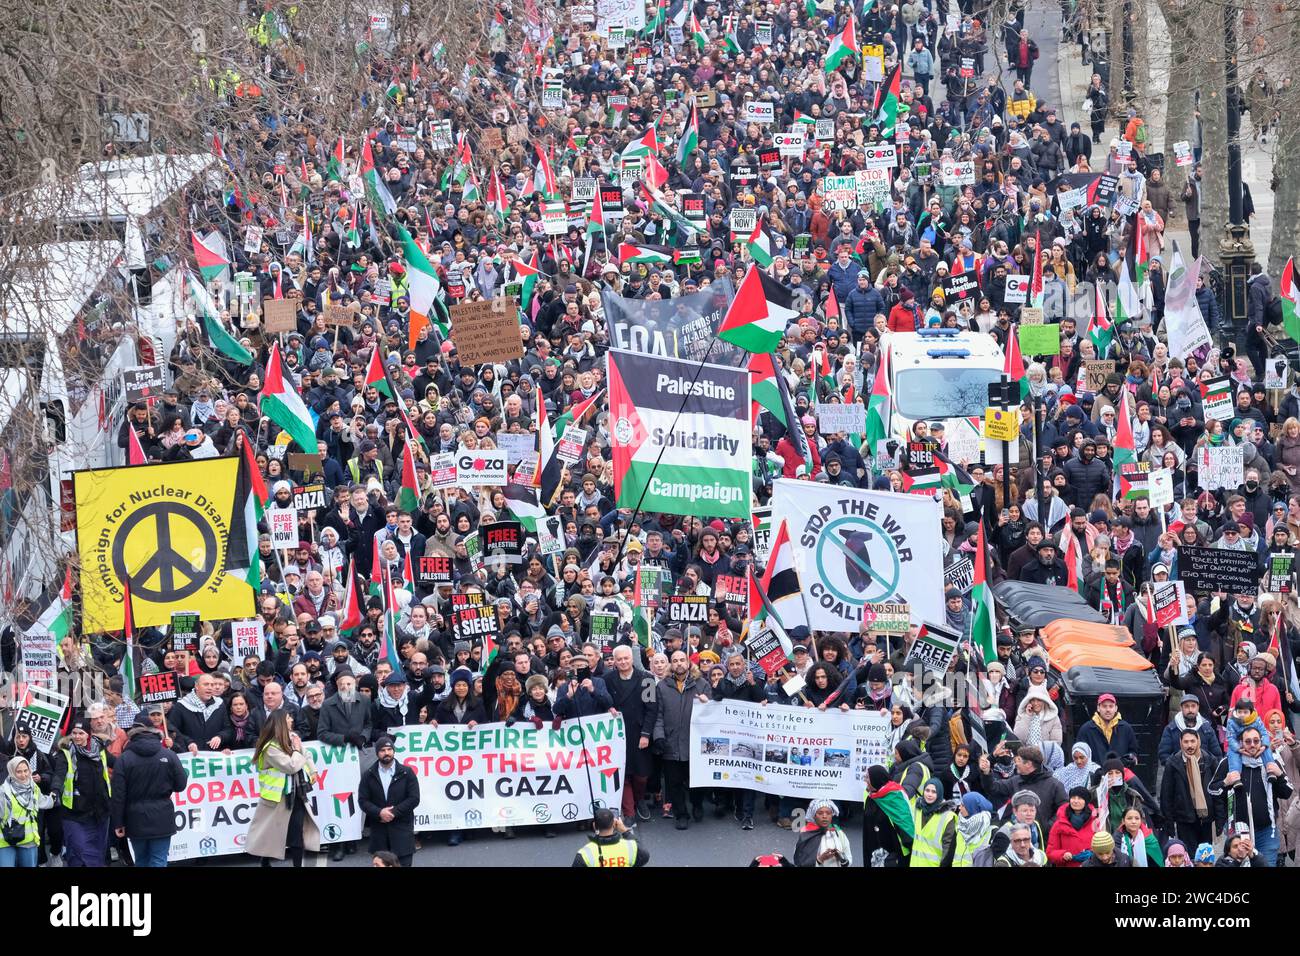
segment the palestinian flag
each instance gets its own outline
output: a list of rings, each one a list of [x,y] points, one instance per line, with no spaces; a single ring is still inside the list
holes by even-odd
[[[657,6],[653,17],[649,18],[646,24],[639,33],[640,36],[646,38],[651,37],[667,20],[667,4],[666,0],[660,0]]]
[[[824,305],[824,318],[828,320],[841,317],[841,311],[836,294],[832,285]]]
[[[202,282],[186,269],[185,275],[186,283],[196,309],[200,315],[202,327],[211,347],[216,351],[236,362],[246,365],[252,365],[253,356],[226,328],[220,317],[218,307]]]
[[[784,338],[787,323],[798,319],[798,311],[793,306],[793,297],[790,291],[755,265],[751,264],[731,302],[718,333],[718,338],[754,353],[775,352]]]
[[[694,41],[699,51],[703,52],[707,46],[709,41],[707,35],[700,24],[695,14],[692,12],[690,17],[689,32],[690,39]]]
[[[550,505],[558,493],[564,464],[556,455],[557,442],[560,436],[555,433],[547,419],[547,410],[544,401],[538,401],[538,434],[537,438],[538,462],[534,478],[533,487],[541,490],[540,501],[543,507]]]
[[[600,189],[597,188],[593,197],[586,230],[588,236],[604,235],[606,228]]]
[[[828,350],[823,346],[814,347],[812,358],[815,365],[815,385],[822,394],[837,393],[836,383],[829,358]]]
[[[525,264],[519,259],[512,260],[511,264],[514,269],[516,279],[521,282],[521,309],[526,313],[533,297],[538,275],[540,271],[538,252],[534,250],[529,264]]]
[[[365,387],[374,387],[378,392],[397,401],[398,394],[389,377],[377,344],[373,349],[367,367]]]
[[[750,607],[751,618],[774,620],[787,632],[800,628],[808,629],[809,625],[786,521],[782,519],[775,533],[767,565],[757,588],[758,604]]]
[[[328,179],[335,181],[342,181],[346,176],[345,162],[346,154],[345,137],[341,134],[327,164],[326,170]]]
[[[704,229],[687,219],[669,203],[667,199],[657,188],[643,184],[641,190],[645,201],[649,204],[651,212],[668,220],[688,236],[703,233]]]
[[[880,130],[882,138],[891,138],[895,136],[897,124],[901,91],[901,65],[895,65],[877,90],[873,106],[874,122]]]
[[[978,531],[971,596],[974,613],[971,628],[971,642],[978,649],[985,664],[997,659],[996,640],[997,618],[991,587],[987,575],[987,549],[985,537],[985,523],[981,520]]]
[[[255,595],[261,590],[260,557],[258,543],[258,526],[264,516],[270,496],[255,459],[252,443],[241,438],[240,462],[237,470],[233,513],[226,564],[228,570],[245,572],[241,575]]]
[[[727,52],[737,55],[743,52],[733,28],[724,34],[724,44]]]
[[[537,158],[537,162],[534,168],[533,187],[535,192],[540,194],[544,198],[549,198],[558,194],[558,189],[555,177],[548,156],[539,145],[534,144],[534,148]]]
[[[1033,267],[1029,292],[1029,305],[1040,310],[1043,306],[1044,294],[1043,263],[1043,250],[1041,244],[1041,231],[1037,231]]]
[[[407,269],[409,310],[408,349],[415,350],[420,332],[431,324],[435,325],[444,339],[450,334],[450,328],[439,316],[436,310],[437,299],[442,290],[435,268],[407,230],[402,225],[397,225],[397,232]]]
[[[669,175],[666,169],[653,154],[645,156],[643,179],[647,186],[653,189],[659,190],[667,183]]]
[[[1146,271],[1145,243],[1141,239],[1141,231],[1135,214],[1131,219],[1130,235],[1124,257],[1121,263],[1118,287],[1116,323],[1121,324],[1141,317],[1143,308],[1142,285]]]
[[[763,227],[763,218],[760,214],[756,219],[755,229],[746,239],[745,247],[756,264],[764,269],[772,265],[773,259],[770,240]]]
[[[201,238],[197,233],[192,231],[191,236],[193,249],[197,265],[201,275],[206,282],[222,276],[231,264],[215,247],[215,243],[220,241],[220,234],[214,233],[205,238]]]
[[[856,404],[858,400],[855,388],[850,380],[846,387],[842,402],[846,405]],[[854,447],[860,449],[863,443],[864,437],[863,433],[847,433],[846,438]]]
[[[379,659],[388,661],[398,673],[403,666],[399,656],[396,634],[397,609],[390,569],[386,564],[382,574],[382,595],[384,611],[384,636]]]
[[[824,63],[824,72],[829,73],[834,72],[843,63],[860,57],[861,53],[857,43],[854,18],[850,18],[844,30],[832,39]]]
[[[505,190],[500,182],[496,166],[493,164],[487,191],[485,198],[488,209],[492,211],[497,220],[498,224],[504,223],[508,215],[509,205],[509,200]]]
[[[677,162],[679,166],[684,166],[687,159],[697,150],[699,142],[699,126],[697,110],[694,100],[692,100],[689,117],[685,128],[679,140],[677,152]]]
[[[875,375],[867,406],[865,439],[868,451],[873,456],[876,452],[879,441],[888,439],[892,403],[889,385],[888,350],[881,352],[881,359]]]
[[[145,464],[148,460],[143,449],[138,434],[133,425],[127,428],[127,466]]]
[[[1279,293],[1282,305],[1283,323],[1287,334],[1296,342],[1300,342],[1300,313],[1298,309],[1300,299],[1297,295],[1297,286],[1293,258],[1289,258],[1283,270],[1279,286]]]
[[[942,476],[938,468],[928,468],[901,473],[903,491],[909,494],[936,496],[942,487]]]
[[[347,569],[347,578],[344,598],[338,625],[338,633],[345,636],[360,626],[364,618],[359,605],[356,583],[356,576],[354,562],[350,560]]]
[[[303,211],[303,228],[291,247],[291,251],[299,252],[307,265],[315,264],[315,239],[313,233],[311,216],[306,202],[304,202]]]
[[[792,408],[788,408],[784,390],[780,386],[781,374],[776,368],[773,355],[769,353],[753,353],[748,363],[751,385],[752,420],[756,419],[760,408],[770,412],[788,432],[798,422]]]
[[[289,435],[305,453],[314,453],[317,447],[314,423],[298,391],[284,376],[278,342],[273,341],[267,364],[265,381],[259,400],[261,411]]]
[[[536,489],[510,481],[502,490],[507,502],[508,509],[528,532],[536,533],[539,521],[546,517],[546,511],[539,502]]]
[[[641,263],[670,263],[674,261],[674,250],[666,246],[646,244],[621,243],[618,249],[619,264],[626,262]]]
[[[1121,476],[1122,466],[1137,464],[1137,455],[1129,410],[1129,393],[1127,388],[1121,388],[1121,400],[1116,412],[1116,432],[1113,444],[1113,463],[1116,485],[1116,497],[1122,499],[1139,498],[1148,497],[1145,483],[1139,488],[1131,479]]]
[[[401,486],[398,496],[397,505],[403,512],[414,513],[419,510],[420,496],[420,491],[412,438],[408,435],[403,447],[401,482]]]
[[[1086,336],[1092,341],[1098,359],[1104,359],[1108,352],[1113,339],[1113,327],[1108,314],[1103,289],[1101,283],[1095,283],[1094,294],[1095,303],[1093,316],[1086,331]]]
[[[581,426],[598,401],[605,394],[602,388],[585,400],[573,405],[563,413],[559,415],[554,425],[553,436],[557,442],[563,435],[564,431],[572,424]]]
[[[396,203],[375,166],[370,138],[366,137],[363,144],[361,168],[360,172],[365,185],[366,193],[372,206],[383,211],[385,218],[391,217],[396,212]]]
[[[797,108],[794,113],[793,123],[797,125],[802,124],[809,127],[815,127],[816,119],[810,115],[802,113]]]
[[[1019,393],[1021,402],[1029,396],[1029,384],[1023,359],[1018,340],[1018,336],[1013,329],[1012,334],[1008,335],[1008,342],[1004,364],[1003,373],[1010,382],[1019,382]]]
[[[137,682],[134,635],[135,626],[131,594],[130,580],[123,580],[123,604],[124,622],[123,626],[124,650],[119,672],[123,685],[122,695],[124,699],[132,701],[137,697]]]
[[[54,637],[56,646],[65,637],[71,634],[74,614],[73,597],[73,574],[71,564],[65,569],[65,578],[59,593],[37,620],[33,629],[41,631]]]

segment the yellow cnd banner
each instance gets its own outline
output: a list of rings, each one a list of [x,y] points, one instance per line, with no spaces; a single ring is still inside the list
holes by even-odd
[[[173,610],[196,611],[203,619],[214,620],[249,617],[255,613],[254,594],[241,573],[227,571],[227,551],[231,528],[238,460],[234,457],[81,471],[74,473],[84,632],[119,631],[124,627],[123,580],[130,580],[135,626],[169,625]]]

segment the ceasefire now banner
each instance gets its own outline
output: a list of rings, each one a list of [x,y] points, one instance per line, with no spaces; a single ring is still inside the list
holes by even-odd
[[[877,492],[777,478],[773,486],[773,526],[786,521],[811,628],[832,631],[858,631],[867,604],[907,603],[914,620],[944,620],[944,572],[939,548],[941,505],[928,497],[888,492]]]
[[[613,350],[608,353],[609,415],[617,506],[680,515],[711,516],[750,519],[750,382],[747,370]]]
[[[541,730],[523,721],[509,727],[503,723],[481,724],[474,727],[416,725],[389,729],[397,757],[415,772],[421,788],[415,823],[417,831],[527,825],[591,819],[595,808],[621,806],[626,747],[622,716],[603,715],[565,721],[555,730],[548,722]]]
[[[861,801],[867,768],[874,764],[885,764],[890,754],[888,717],[878,711],[773,707],[738,701],[696,703],[692,709],[691,734],[690,787],[742,788],[770,794],[806,798],[817,797]]]
[[[253,764],[253,749],[223,753],[179,754],[188,779],[184,791],[172,795],[178,831],[170,844],[169,861],[242,853],[247,846],[247,834],[258,804],[257,772]],[[304,742],[304,747],[318,775],[316,785],[307,798],[308,809],[320,830],[322,844],[361,839],[364,819],[357,798],[361,770],[358,750],[352,746],[338,747],[315,742]]]

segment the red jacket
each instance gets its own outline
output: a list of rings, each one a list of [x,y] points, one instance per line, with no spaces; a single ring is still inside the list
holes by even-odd
[[[776,454],[783,459],[784,463],[782,474],[782,478],[795,478],[797,469],[803,460],[798,452],[795,444],[787,435],[780,440],[776,449]],[[813,460],[808,474],[815,475],[820,471],[821,467],[820,453],[814,440],[810,440],[808,444]]]
[[[1076,830],[1068,819],[1070,808],[1067,800],[1058,810],[1047,840],[1046,854],[1051,865],[1066,867],[1082,867],[1082,862],[1077,859],[1078,854],[1090,849],[1092,838],[1097,829],[1096,810],[1090,803],[1088,807],[1089,819],[1082,829]],[[1077,858],[1069,861],[1063,860],[1063,854],[1068,852]]]
[[[917,322],[923,314],[916,307],[913,299],[912,308],[907,307],[901,302],[896,303],[891,309],[888,318],[888,327],[890,331],[901,332],[915,332],[917,328]]]

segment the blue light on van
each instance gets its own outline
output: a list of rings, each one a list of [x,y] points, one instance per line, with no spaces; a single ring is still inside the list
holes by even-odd
[[[923,337],[952,337],[962,334],[963,330],[958,328],[930,328],[918,330],[916,334]]]
[[[966,349],[936,349],[927,349],[927,355],[932,358],[966,358],[971,355],[970,351]]]

